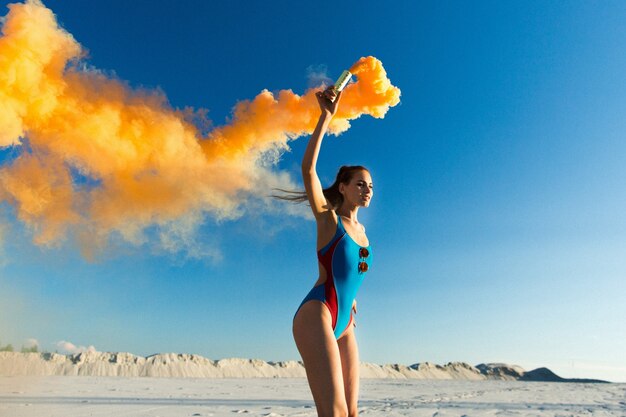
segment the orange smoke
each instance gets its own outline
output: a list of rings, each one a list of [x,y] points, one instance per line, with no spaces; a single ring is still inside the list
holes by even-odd
[[[0,147],[20,146],[24,148],[18,157],[0,168],[0,202],[9,202],[18,218],[32,229],[36,245],[54,245],[70,232],[79,238],[87,252],[104,243],[113,232],[132,243],[142,243],[144,230],[151,225],[174,234],[193,229],[207,214],[219,219],[240,216],[247,201],[258,196],[258,188],[285,187],[293,187],[287,175],[270,169],[280,152],[288,149],[288,141],[312,133],[319,115],[319,108],[312,89],[300,96],[289,90],[280,91],[276,96],[265,90],[252,100],[237,103],[230,124],[216,128],[204,137],[183,111],[172,109],[164,96],[156,92],[132,90],[121,82],[94,71],[82,70],[76,66],[83,54],[82,48],[71,35],[59,27],[52,12],[37,0],[13,5],[4,22],[0,42]],[[331,133],[338,134],[350,128],[349,121],[366,114],[379,118],[399,102],[400,90],[391,84],[380,61],[373,57],[359,59],[351,70],[358,80],[344,89],[340,110],[330,126]]]

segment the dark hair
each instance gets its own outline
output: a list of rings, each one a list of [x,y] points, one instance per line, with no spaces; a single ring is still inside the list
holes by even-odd
[[[346,184],[351,181],[355,172],[362,171],[370,171],[366,168],[359,165],[353,166],[341,166],[336,176],[335,182],[330,187],[323,189],[323,193],[330,206],[329,208],[335,210],[339,208],[343,202],[343,196],[339,191],[339,184],[342,183]],[[281,192],[285,195],[272,195],[272,197],[283,200],[299,203],[308,201],[308,197],[305,191],[295,191],[276,188],[274,189]]]

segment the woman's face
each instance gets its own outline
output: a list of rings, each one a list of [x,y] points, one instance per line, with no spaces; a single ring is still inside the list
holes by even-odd
[[[349,183],[348,184],[340,183],[339,190],[344,197],[344,200],[348,203],[355,206],[368,207],[373,195],[373,185],[370,173],[367,171],[362,170],[354,173]]]

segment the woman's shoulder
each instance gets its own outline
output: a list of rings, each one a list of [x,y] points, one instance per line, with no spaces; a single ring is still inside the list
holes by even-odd
[[[320,250],[331,241],[337,232],[338,226],[338,218],[334,210],[329,210],[323,213],[319,216],[316,217],[317,223],[317,234],[318,250]]]
[[[340,220],[338,214],[333,209],[329,209],[318,216],[316,218],[318,225],[326,225],[335,227],[338,223]]]
[[[334,233],[340,221],[339,217],[334,210],[330,209],[332,210],[328,210],[316,217],[316,222],[318,227],[318,231],[322,233],[325,231],[329,233]]]

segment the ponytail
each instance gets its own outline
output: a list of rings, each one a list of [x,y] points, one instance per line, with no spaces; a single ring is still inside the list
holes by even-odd
[[[331,209],[336,210],[343,204],[343,196],[339,191],[339,183],[349,184],[355,172],[360,171],[369,171],[365,167],[358,165],[355,166],[341,166],[336,176],[335,182],[330,187],[323,189],[323,193]],[[300,203],[308,201],[308,197],[305,191],[299,191],[287,190],[275,188],[274,190],[284,193],[283,195],[272,195],[272,197],[282,200],[289,201],[296,203]]]

